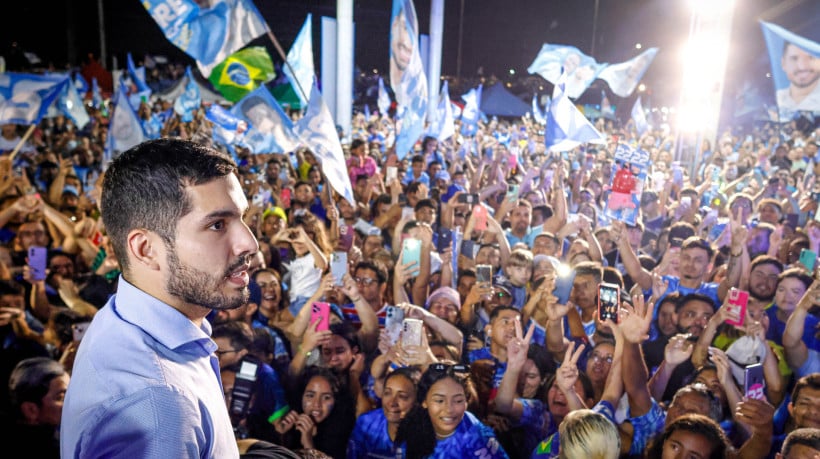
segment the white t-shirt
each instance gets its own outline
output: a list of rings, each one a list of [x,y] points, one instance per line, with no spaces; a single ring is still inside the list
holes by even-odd
[[[322,271],[315,267],[314,256],[309,253],[304,256],[297,258],[290,263],[287,267],[290,273],[290,280],[289,297],[292,302],[301,297],[308,298],[312,295],[320,288]]]

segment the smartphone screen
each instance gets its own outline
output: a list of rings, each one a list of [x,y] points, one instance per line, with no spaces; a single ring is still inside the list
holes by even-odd
[[[420,239],[408,238],[403,241],[402,252],[402,264],[406,265],[410,263],[414,263],[415,267],[420,268],[421,248],[421,243]],[[413,272],[417,275],[419,270],[417,269]]]
[[[340,251],[348,252],[352,248],[353,244],[354,234],[354,228],[351,226],[344,223],[340,218],[339,227],[339,238],[338,247]]]
[[[607,283],[600,283],[598,290],[598,308],[599,319],[603,321],[607,319],[617,323],[618,319],[618,314],[620,295],[620,290],[619,285]]]
[[[386,169],[386,175],[385,180],[387,184],[396,179],[397,179],[397,167],[393,166],[388,166]]]
[[[423,323],[420,319],[404,318],[402,323],[402,330],[401,337],[403,346],[419,346],[422,342]]]
[[[561,265],[558,270],[555,282],[553,293],[556,297],[559,304],[566,304],[569,300],[570,295],[574,282],[576,271],[567,265]]]
[[[443,253],[447,249],[452,247],[452,242],[453,234],[451,230],[447,228],[439,228],[436,245],[438,253]]]
[[[793,230],[797,228],[798,227],[799,215],[794,213],[789,213],[791,214],[786,214],[785,220],[785,224],[792,228]]]
[[[761,363],[757,363],[745,367],[744,373],[744,393],[747,398],[762,400],[765,400],[765,381],[763,371],[763,367]]]
[[[280,197],[280,201],[283,208],[290,208],[291,204],[291,191],[289,188],[285,188],[281,190]]]
[[[513,202],[517,200],[519,195],[519,185],[515,184],[510,184],[512,185],[508,185],[508,187],[506,195],[506,199],[511,202]]]
[[[31,271],[32,280],[44,280],[46,277],[47,255],[47,247],[31,246],[28,251],[27,263]]]
[[[343,285],[343,277],[348,271],[348,261],[346,252],[339,251],[331,253],[331,271],[334,281],[334,285],[340,286]]]
[[[464,240],[461,245],[461,249],[460,254],[473,261],[479,247],[474,241],[470,240]]]
[[[729,317],[725,321],[727,324],[737,326],[743,326],[746,312],[749,294],[748,292],[735,288],[731,288],[728,297],[727,305],[728,307]]]
[[[311,306],[311,316],[310,323],[313,324],[318,320],[318,324],[316,327],[316,331],[324,331],[329,330],[329,321],[330,307],[329,303],[323,302],[314,302]]]

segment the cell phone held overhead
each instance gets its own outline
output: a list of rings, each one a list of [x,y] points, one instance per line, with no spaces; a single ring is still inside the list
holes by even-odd
[[[618,285],[609,283],[600,283],[598,287],[598,310],[599,320],[606,320],[608,319],[616,323],[618,322],[618,310],[620,306],[620,288]]]

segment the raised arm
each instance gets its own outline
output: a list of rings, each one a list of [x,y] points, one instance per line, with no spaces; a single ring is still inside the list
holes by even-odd
[[[526,335],[522,336],[522,327],[520,321],[516,319],[515,324],[515,332],[516,336],[508,341],[507,346],[507,366],[496,396],[493,401],[496,412],[506,415],[514,421],[520,420],[523,412],[523,405],[517,396],[516,392],[520,373],[527,359],[527,354],[534,329],[534,327],[530,325]]]
[[[630,277],[645,290],[649,290],[652,286],[652,278],[650,273],[642,267],[628,240],[624,223],[619,221],[614,221],[611,226],[612,239],[616,244],[622,261]]]

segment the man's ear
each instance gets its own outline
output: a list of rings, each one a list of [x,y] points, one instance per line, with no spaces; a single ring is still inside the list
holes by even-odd
[[[36,402],[26,401],[21,403],[20,407],[20,411],[23,417],[26,421],[30,423],[35,424],[38,417],[40,409]]]
[[[151,231],[143,229],[134,229],[127,235],[127,255],[132,266],[141,266],[151,270],[160,270],[160,258],[165,249],[165,244],[157,234]]]

